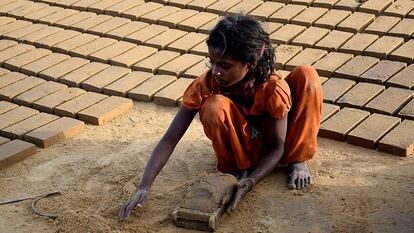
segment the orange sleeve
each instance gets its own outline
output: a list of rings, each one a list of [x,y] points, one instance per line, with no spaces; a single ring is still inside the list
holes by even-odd
[[[191,83],[185,91],[183,95],[181,105],[190,110],[194,110],[197,111],[200,109],[202,102],[202,86],[199,79],[196,79]]]
[[[266,107],[267,111],[271,117],[278,119],[282,118],[287,114],[291,107],[292,103],[290,89],[286,81],[282,79],[277,79],[275,80],[271,80],[268,86],[268,93]]]

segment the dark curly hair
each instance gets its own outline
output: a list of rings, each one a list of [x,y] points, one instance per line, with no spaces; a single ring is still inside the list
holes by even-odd
[[[218,48],[222,50],[223,56],[229,56],[240,61],[244,64],[249,63],[257,63],[256,67],[251,71],[256,83],[261,83],[265,82],[269,79],[269,75],[274,73],[275,65],[275,52],[270,42],[269,35],[263,28],[260,23],[260,22],[253,18],[242,14],[227,16],[220,20],[214,28],[210,31],[207,43],[208,47]],[[263,56],[260,55],[264,46]]]

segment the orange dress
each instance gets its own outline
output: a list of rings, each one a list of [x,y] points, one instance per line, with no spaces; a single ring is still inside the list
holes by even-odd
[[[188,87],[183,96],[182,104],[185,108],[199,112],[206,136],[212,140],[213,148],[217,157],[217,169],[222,172],[231,172],[237,170],[243,170],[254,166],[258,161],[264,146],[263,141],[266,131],[266,117],[280,119],[288,114],[288,126],[284,150],[280,163],[290,163],[310,160],[316,152],[317,140],[317,134],[320,124],[320,116],[322,104],[322,91],[319,77],[312,67],[304,65],[297,68],[284,79],[276,75],[272,75],[267,82],[258,85],[255,90],[254,101],[251,107],[239,106],[221,93],[215,79],[209,71],[200,76]]]

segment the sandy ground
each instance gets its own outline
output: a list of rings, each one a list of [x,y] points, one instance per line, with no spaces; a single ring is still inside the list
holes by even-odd
[[[130,197],[140,179],[149,154],[168,126],[178,108],[157,107],[154,103],[135,103],[134,109],[104,126],[88,126],[85,132],[73,139],[65,141],[48,149],[40,149],[36,155],[9,167],[0,169],[0,200],[45,193],[52,191],[61,191],[65,195],[42,200],[38,205],[41,210],[59,214],[58,218],[53,220],[31,214],[30,201],[0,206],[0,232],[195,232],[177,228],[172,223],[170,215],[183,194],[185,189],[192,181],[205,172],[215,171],[215,158],[209,141],[204,135],[200,121],[195,120],[176,149],[170,160],[153,185],[150,199],[143,208],[135,210],[127,223],[120,223],[115,219],[120,206]],[[246,197],[235,212],[224,217],[218,232],[395,232],[411,232],[414,228],[414,159],[394,156],[326,139],[320,138],[318,153],[310,163],[314,182],[311,188],[298,191],[291,191],[286,188],[287,173],[285,167],[279,167],[250,193]]]

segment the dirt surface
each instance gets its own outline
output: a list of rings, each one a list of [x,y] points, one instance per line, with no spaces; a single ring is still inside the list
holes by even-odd
[[[38,205],[40,210],[58,214],[59,218],[52,220],[33,215],[30,208],[30,201],[0,206],[0,232],[195,232],[190,230],[176,228],[172,223],[170,215],[182,197],[186,188],[197,178],[203,174],[215,171],[215,158],[210,142],[204,135],[200,121],[195,120],[176,149],[170,160],[153,185],[150,200],[140,209],[135,210],[126,223],[119,223],[116,219],[119,208],[132,194],[142,175],[149,154],[168,126],[178,108],[157,107],[154,103],[135,103],[134,109],[106,125],[98,127],[88,125],[85,132],[73,139],[67,140],[45,150],[40,149],[36,155],[9,167],[0,169],[0,201],[30,195],[42,194],[52,191],[61,191],[65,195],[41,200]],[[256,187],[241,203],[238,209],[230,215],[225,215],[218,232],[400,232],[411,232],[414,227],[414,157],[404,158],[321,138],[319,142],[319,149],[314,159],[309,163],[313,177],[313,185],[303,190],[288,190],[286,186],[287,178],[286,167],[278,167],[273,174],[260,183]]]

